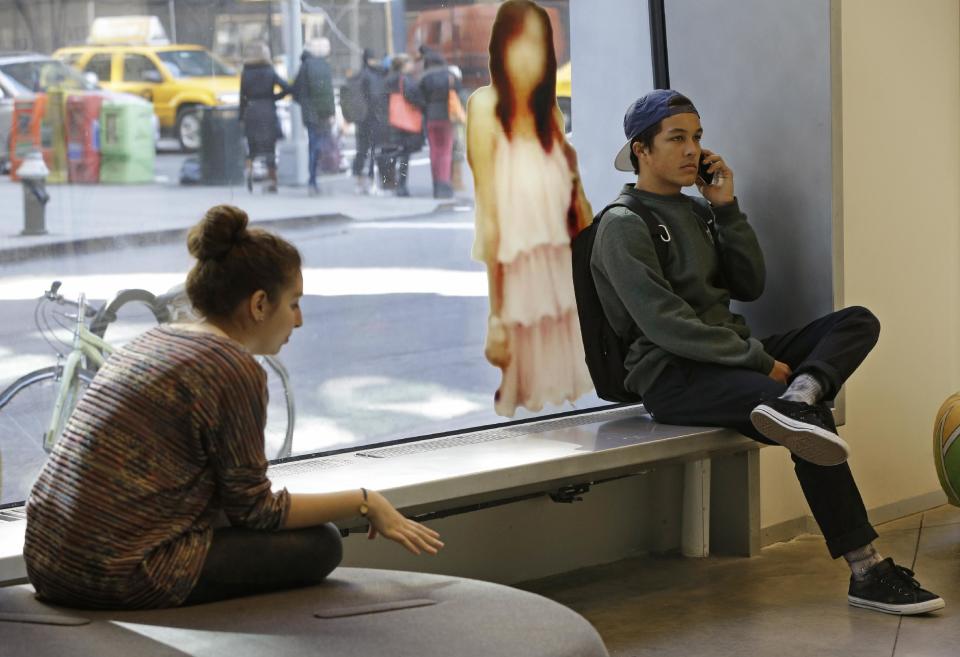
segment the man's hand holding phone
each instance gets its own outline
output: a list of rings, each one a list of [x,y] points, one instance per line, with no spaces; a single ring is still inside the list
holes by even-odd
[[[708,149],[702,149],[699,170],[696,185],[703,197],[714,206],[725,205],[734,201],[734,184],[732,171],[719,155]]]

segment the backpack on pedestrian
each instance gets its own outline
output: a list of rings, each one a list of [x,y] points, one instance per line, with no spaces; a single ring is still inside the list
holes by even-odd
[[[573,282],[586,363],[597,394],[602,399],[613,402],[640,402],[640,396],[626,389],[624,382],[627,372],[624,362],[632,342],[617,334],[605,315],[596,287],[591,267],[591,258],[597,231],[600,223],[607,211],[615,207],[626,207],[642,218],[649,228],[661,266],[666,262],[668,243],[661,238],[660,223],[650,211],[628,194],[621,194],[615,202],[607,206],[595,216],[593,222],[574,237],[571,243]]]
[[[349,77],[340,89],[340,102],[341,110],[344,120],[350,123],[360,123],[366,118],[369,108],[367,100],[364,93],[363,84],[363,70]]]

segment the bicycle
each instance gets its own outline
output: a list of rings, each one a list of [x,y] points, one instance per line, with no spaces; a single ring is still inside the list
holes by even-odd
[[[65,298],[59,291],[61,283],[55,280],[40,298],[34,313],[34,321],[40,333],[57,353],[57,364],[36,370],[17,379],[0,394],[0,416],[12,419],[13,431],[26,440],[34,441],[40,436],[42,449],[49,454],[59,439],[73,409],[101,366],[116,348],[104,338],[108,327],[117,320],[118,310],[132,302],[146,306],[158,323],[194,319],[182,285],[158,297],[145,289],[124,289],[110,302],[95,310],[89,306],[83,293],[74,301]],[[256,358],[268,374],[269,402],[265,432],[265,449],[270,460],[287,457],[291,454],[295,415],[295,407],[287,370],[276,357],[262,356]],[[76,312],[53,319],[60,328],[67,328],[59,319],[65,318],[74,321],[69,353],[63,354],[53,340],[66,344],[54,335],[55,329],[45,311],[50,304],[72,307]]]

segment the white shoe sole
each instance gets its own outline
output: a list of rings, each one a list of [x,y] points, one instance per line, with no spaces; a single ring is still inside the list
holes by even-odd
[[[927,613],[939,610],[945,608],[945,603],[942,598],[938,598],[924,602],[902,605],[895,605],[878,602],[860,598],[848,594],[848,603],[853,606],[895,615],[915,615]]]
[[[845,462],[849,455],[849,448],[845,441],[835,434],[817,426],[797,421],[778,412],[765,404],[761,404],[752,411],[750,417],[752,424],[761,434],[786,448],[800,458],[814,464],[824,466],[834,466]]]

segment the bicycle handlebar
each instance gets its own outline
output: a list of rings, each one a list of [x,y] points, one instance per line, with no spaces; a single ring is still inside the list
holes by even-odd
[[[79,307],[79,302],[66,298],[58,292],[62,284],[60,280],[53,281],[49,290],[45,291],[41,299],[52,301],[60,305],[64,305],[71,306],[75,308]],[[98,311],[87,304],[84,309],[84,313],[85,317],[90,318],[94,317]]]

